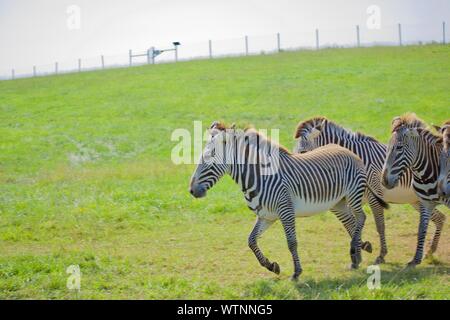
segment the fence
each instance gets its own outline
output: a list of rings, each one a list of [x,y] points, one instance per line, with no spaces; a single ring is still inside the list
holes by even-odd
[[[174,62],[198,59],[211,59],[221,57],[263,54],[294,50],[318,50],[333,47],[360,47],[382,45],[390,46],[395,45],[401,46],[415,44],[438,43],[446,44],[446,22],[432,26],[428,26],[401,24],[386,26],[379,30],[372,30],[358,25],[344,30],[326,29],[314,29],[298,32],[260,36],[247,36],[218,41],[208,40],[204,42],[184,44],[155,59],[153,53],[156,49],[152,47],[144,51],[129,50],[127,55],[123,54],[111,56],[101,55],[97,57],[88,58],[65,62],[57,62],[50,64],[18,69],[14,68],[9,71],[0,72],[0,80],[12,79],[26,77],[33,77],[95,70],[99,69],[125,67],[137,65]]]

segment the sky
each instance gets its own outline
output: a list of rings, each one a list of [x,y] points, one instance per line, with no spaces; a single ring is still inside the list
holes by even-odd
[[[76,66],[78,58],[82,58],[85,66],[100,64],[100,55],[105,55],[107,63],[126,62],[129,48],[136,52],[145,50],[153,46],[160,48],[170,47],[173,40],[182,42],[179,51],[180,58],[208,54],[208,39],[212,39],[214,53],[236,53],[243,50],[243,37],[248,34],[251,50],[256,52],[276,47],[275,33],[280,32],[282,47],[314,46],[316,28],[320,29],[320,42],[329,44],[350,43],[355,41],[355,25],[361,25],[361,42],[382,41],[397,41],[397,23],[401,21],[405,41],[420,40],[442,40],[442,22],[447,20],[447,34],[450,34],[450,0],[295,0],[109,0],[0,0],[0,72],[9,72],[14,67],[18,73],[32,70],[34,64],[40,69],[52,68],[57,60],[62,68]],[[366,24],[371,15],[367,10],[372,4],[379,8],[380,29],[369,29]],[[166,53],[160,57],[172,58],[171,54]]]

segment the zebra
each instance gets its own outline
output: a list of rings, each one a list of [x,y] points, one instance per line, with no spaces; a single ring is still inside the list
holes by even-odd
[[[353,132],[324,117],[316,117],[299,123],[295,129],[294,138],[297,139],[294,149],[294,153],[301,153],[308,152],[322,146],[333,143],[349,149],[361,158],[365,165],[370,184],[375,193],[386,202],[391,203],[409,203],[420,213],[420,205],[419,198],[416,194],[413,187],[413,174],[408,168],[400,178],[397,187],[390,190],[383,187],[381,183],[382,173],[382,169],[386,158],[387,146],[381,143],[374,138],[359,132]],[[377,202],[368,200],[370,208],[373,213],[376,226],[380,241],[380,252],[374,263],[379,264],[385,262],[385,257],[388,252],[385,235],[384,209]],[[441,232],[446,216],[435,208],[431,218],[436,227],[436,230],[428,254],[430,256],[437,250]],[[416,121],[412,121],[407,125],[422,127],[426,125],[420,120],[416,118]]]
[[[276,274],[281,273],[278,263],[268,260],[257,245],[257,240],[276,220],[280,219],[285,233],[288,245],[294,264],[294,272],[291,279],[296,280],[302,271],[297,249],[295,222],[296,216],[310,216],[331,209],[340,213],[352,238],[350,244],[351,268],[357,268],[361,261],[361,235],[365,219],[365,215],[361,205],[367,184],[364,166],[361,160],[348,150],[336,145],[324,147],[306,155],[294,155],[284,148],[253,129],[238,130],[234,128],[228,128],[220,122],[214,122],[209,129],[210,139],[206,144],[198,164],[191,178],[189,191],[196,198],[204,197],[206,193],[223,175],[228,174],[241,187],[248,206],[257,216],[256,222],[248,238],[248,245],[261,265]],[[347,205],[352,211],[347,211]],[[380,203],[385,203],[380,199]]]
[[[413,187],[419,199],[420,218],[416,251],[414,257],[408,264],[409,267],[413,267],[421,263],[423,254],[424,243],[426,236],[429,219],[434,208],[439,204],[444,204],[450,208],[450,198],[444,199],[439,196],[437,189],[437,180],[439,172],[439,160],[442,149],[442,138],[435,135],[425,127],[418,127],[414,126],[415,122],[419,121],[415,115],[408,114],[403,116],[394,118],[392,122],[392,135],[388,145],[387,155],[382,173],[382,183],[386,188],[391,189],[395,186],[401,176],[409,167],[413,176]]]
[[[443,142],[443,149],[441,153],[440,162],[440,171],[438,179],[438,191],[440,195],[445,198],[450,197],[450,120],[447,120],[441,127],[437,126],[434,126],[436,130],[442,134]]]

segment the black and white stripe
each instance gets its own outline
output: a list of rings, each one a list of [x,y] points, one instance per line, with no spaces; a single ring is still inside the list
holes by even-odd
[[[276,262],[270,262],[263,254],[257,244],[257,238],[275,221],[280,219],[286,235],[289,249],[292,255],[294,266],[293,280],[297,278],[302,271],[297,250],[295,223],[295,216],[309,216],[331,209],[337,213],[352,238],[350,252],[353,267],[357,268],[361,260],[361,235],[365,219],[365,215],[361,207],[367,184],[365,167],[361,160],[349,150],[336,145],[326,146],[304,155],[293,155],[287,150],[272,142],[252,129],[244,131],[227,130],[221,125],[214,123],[211,129],[211,139],[206,146],[202,156],[202,161],[197,167],[191,179],[190,192],[196,197],[201,197],[225,174],[229,174],[241,188],[250,209],[256,213],[257,220],[253,229],[249,236],[249,246],[262,266],[275,273],[279,273],[280,269]],[[270,161],[266,161],[268,153]],[[223,151],[217,152],[223,147]]]
[[[394,119],[392,136],[388,146],[388,150],[382,176],[383,185],[389,188],[393,188],[396,184],[400,176],[407,170],[411,170],[413,177],[413,181],[412,186],[419,199],[419,203],[418,208],[420,212],[420,219],[416,252],[413,260],[409,262],[408,266],[414,266],[421,263],[423,255],[424,244],[429,221],[433,211],[438,204],[445,204],[448,208],[450,205],[450,199],[444,199],[438,195],[438,189],[439,161],[442,150],[442,139],[434,135],[428,130],[424,128],[415,128],[409,125],[411,120],[410,117],[399,117]]]
[[[313,150],[318,147],[333,143],[349,149],[361,158],[366,168],[368,176],[368,183],[375,193],[385,201],[391,203],[410,203],[416,210],[420,212],[419,199],[414,190],[413,185],[413,176],[412,171],[407,168],[400,176],[398,183],[392,190],[388,190],[382,186],[381,181],[383,166],[386,158],[387,146],[379,142],[375,139],[358,132],[353,132],[323,117],[318,117],[298,123],[294,136],[297,140],[294,152],[304,153]],[[380,241],[380,253],[374,263],[383,263],[388,252],[385,235],[384,208],[379,205],[378,202],[368,197],[369,205],[374,215],[375,222]],[[429,252],[430,255],[436,251],[439,241],[445,218],[444,214],[436,209],[434,209],[431,218],[436,226],[436,231],[431,244]],[[417,119],[410,121],[407,126],[423,126],[424,124]]]

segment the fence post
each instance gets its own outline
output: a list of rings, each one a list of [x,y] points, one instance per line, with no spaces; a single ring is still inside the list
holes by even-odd
[[[33,77],[36,77],[37,72],[36,71],[36,66],[33,66]]]
[[[399,42],[399,46],[402,46],[402,32],[401,25],[399,22],[398,26],[398,30]]]
[[[356,30],[357,42],[357,46],[360,47],[360,29],[359,25],[356,25]]]
[[[316,29],[315,34],[316,32],[316,49],[319,50],[319,29]]]
[[[55,74],[58,74],[58,62],[55,62]]]
[[[278,52],[281,52],[281,44],[280,37],[280,33],[277,33],[277,48]]]
[[[179,61],[178,60],[178,50],[176,45],[174,49],[175,57],[175,62]]]
[[[249,52],[248,41],[248,37],[246,34],[245,39],[245,55],[248,56]]]
[[[11,71],[11,77],[13,81],[15,78],[15,71],[13,68]]]
[[[147,64],[150,64],[151,62],[150,49],[147,49]]]
[[[132,51],[130,48],[129,53],[129,66],[132,66]]]
[[[442,42],[445,46],[446,42],[446,35],[445,33],[446,29],[446,25],[445,20],[442,24],[443,38]]]
[[[155,64],[155,58],[154,53],[155,47],[151,47],[151,63],[154,64]]]
[[[212,55],[212,40],[209,40],[209,57],[211,60],[213,56]]]
[[[102,69],[106,68],[105,67],[104,60],[104,55],[101,55],[101,59]]]
[[[78,59],[78,72],[81,72],[81,59],[82,58]]]

